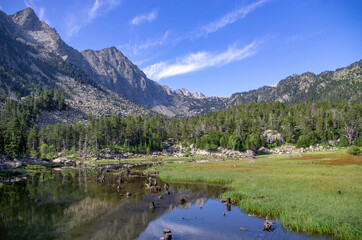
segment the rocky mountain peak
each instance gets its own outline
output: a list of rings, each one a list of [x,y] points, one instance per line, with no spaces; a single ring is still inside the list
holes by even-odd
[[[190,97],[197,98],[205,98],[205,96],[204,94],[200,92],[196,92],[192,93],[188,91],[189,90],[183,88],[181,89],[172,90],[172,88],[170,88],[166,85],[163,85],[162,88],[166,91],[168,95],[177,95]]]
[[[21,71],[32,81],[47,86],[52,79],[57,76],[53,83],[64,87],[65,91],[75,99],[72,107],[86,111],[86,106],[76,100],[103,107],[94,107],[95,112],[104,111],[109,112],[120,111],[116,104],[117,98],[124,99],[124,97],[155,111],[170,116],[189,116],[217,111],[229,107],[234,104],[253,102],[285,102],[293,104],[304,102],[339,100],[358,101],[361,95],[362,67],[362,60],[348,67],[316,75],[312,73],[307,73],[288,77],[272,87],[263,87],[247,92],[233,94],[230,98],[206,97],[200,92],[191,92],[185,89],[179,89],[173,90],[150,79],[134,64],[115,47],[106,48],[101,50],[87,50],[80,52],[66,44],[55,30],[39,19],[31,7],[8,16],[0,10],[0,62],[5,62],[9,67],[8,71],[12,73],[12,68]],[[107,97],[114,99],[113,106],[109,109]],[[131,102],[124,101],[128,113],[130,113],[128,106]],[[89,97],[94,95],[101,97],[102,101]],[[58,62],[60,67],[66,67],[66,69],[51,65]],[[98,94],[93,94],[89,88],[98,86],[92,90]],[[85,86],[80,80],[87,79]],[[142,109],[138,106],[134,105],[133,109]],[[84,87],[88,87],[88,91],[83,91]],[[24,66],[30,66],[27,70]],[[87,114],[92,112],[87,110]],[[73,79],[75,75],[77,79]]]
[[[192,93],[192,96],[196,98],[202,98],[206,97],[203,93],[199,91],[200,92],[196,92]]]
[[[11,16],[11,17],[15,23],[22,27],[24,30],[37,31],[41,29],[42,28],[42,24],[41,22],[35,13],[33,9],[29,7],[23,10],[19,11],[12,15]]]
[[[190,92],[186,89],[182,88],[183,89],[176,89],[175,92],[176,94],[181,95],[188,96],[192,96]]]

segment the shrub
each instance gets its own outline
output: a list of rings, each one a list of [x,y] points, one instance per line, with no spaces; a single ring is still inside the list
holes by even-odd
[[[310,146],[310,141],[309,137],[305,135],[301,135],[298,139],[296,146],[297,148],[306,147]]]
[[[348,154],[353,155],[359,155],[361,154],[361,150],[357,147],[355,146],[351,146],[353,147],[350,147],[347,151]]]
[[[217,150],[218,146],[215,144],[211,144],[213,143],[209,144],[206,144],[205,149],[206,150],[212,152],[218,151]]]
[[[191,156],[191,150],[189,146],[188,146],[185,151],[185,157],[187,157]]]
[[[357,147],[362,147],[362,135],[360,135],[358,139],[355,140],[354,145],[359,146]]]
[[[348,147],[349,146],[348,139],[346,137],[342,136],[340,139],[339,146],[342,147]]]
[[[42,144],[40,148],[41,158],[44,159],[50,159],[56,156],[56,151],[54,146],[52,145]]]

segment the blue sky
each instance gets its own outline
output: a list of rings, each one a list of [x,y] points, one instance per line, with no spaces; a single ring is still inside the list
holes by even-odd
[[[92,49],[97,50],[108,47],[115,46],[144,71],[149,78],[174,89],[185,88],[193,92],[200,91],[209,96],[229,96],[233,93],[251,90],[266,85],[271,85],[292,74],[300,74],[308,71],[316,73],[347,66],[362,58],[362,0],[356,0],[191,0],[27,0],[0,0],[0,9],[10,15],[27,7],[32,7],[40,18],[56,29],[65,42],[78,50]]]

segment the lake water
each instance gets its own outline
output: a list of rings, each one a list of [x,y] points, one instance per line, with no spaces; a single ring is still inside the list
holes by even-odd
[[[170,183],[170,194],[164,191],[152,195],[145,189],[146,177],[125,178],[118,193],[116,180],[119,176],[108,172],[105,183],[96,182],[94,173],[81,170],[67,171],[37,174],[17,183],[5,184],[0,189],[0,239],[7,239],[106,239],[158,239],[163,236],[163,228],[170,228],[174,239],[308,239],[324,239],[326,238],[291,232],[283,228],[279,222],[274,223],[274,232],[263,231],[264,220],[249,216],[236,206],[228,207],[218,201],[221,195],[225,191],[224,187],[201,184],[192,184]],[[154,202],[156,207],[153,212],[149,208],[149,202]],[[184,205],[180,203],[181,198],[188,200]],[[131,193],[131,197],[125,197],[127,192]],[[163,182],[158,179],[158,184],[163,186]],[[245,232],[239,228],[246,228]],[[161,194],[163,199],[158,199]]]

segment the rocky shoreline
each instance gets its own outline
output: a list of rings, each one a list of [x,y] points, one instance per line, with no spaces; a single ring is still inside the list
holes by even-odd
[[[190,157],[191,162],[225,161],[227,159],[237,160],[254,159],[256,155],[283,155],[300,156],[304,153],[310,152],[333,151],[339,150],[339,148],[332,146],[325,146],[318,144],[305,148],[297,148],[293,145],[285,145],[278,147],[267,149],[269,148],[262,147],[256,152],[249,150],[245,152],[230,150],[219,147],[216,152],[212,152],[195,148],[194,143],[187,148],[183,148],[181,145],[174,146],[170,146],[162,152],[154,152],[151,154],[135,154],[131,153],[117,154],[108,149],[101,150],[98,156],[89,155],[93,161],[75,161],[70,159],[74,159],[75,155],[67,156],[62,156],[62,152],[58,154],[58,158],[48,161],[40,160],[36,157],[31,157],[27,156],[20,159],[14,159],[9,156],[5,155],[0,156],[0,170],[9,169],[23,168],[30,165],[36,165],[45,166],[53,164],[58,164],[62,166],[92,165],[95,166],[98,160],[119,160],[120,164],[124,159],[132,159],[143,158],[150,159],[149,164],[160,164],[157,160],[159,158],[166,157],[177,158]],[[195,160],[193,156],[205,156],[206,160]],[[179,161],[172,161],[172,163],[181,163],[186,161],[184,159]],[[152,161],[152,159],[156,159],[156,161]]]

